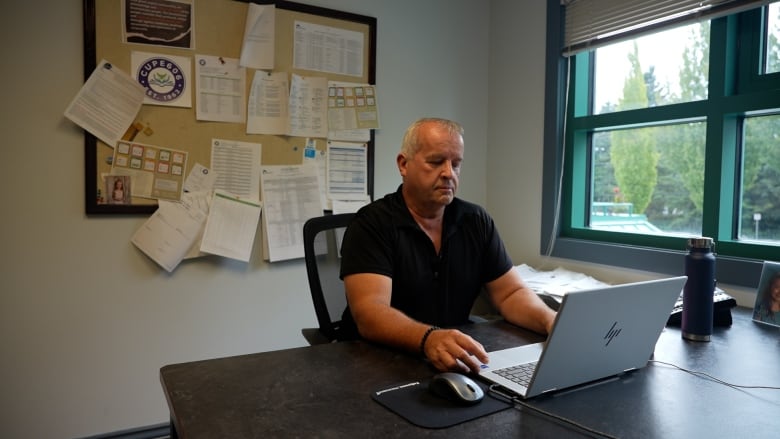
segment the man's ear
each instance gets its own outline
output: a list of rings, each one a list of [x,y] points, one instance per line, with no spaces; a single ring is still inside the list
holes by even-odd
[[[406,167],[408,162],[407,159],[404,154],[400,153],[399,153],[396,158],[397,165],[401,176],[405,176],[406,172]]]

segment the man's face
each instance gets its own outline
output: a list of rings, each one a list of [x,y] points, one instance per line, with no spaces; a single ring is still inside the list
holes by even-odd
[[[463,158],[464,147],[462,137],[457,134],[451,134],[432,125],[421,128],[419,135],[420,147],[416,154],[410,158],[399,155],[398,161],[399,169],[403,178],[405,188],[412,197],[415,204],[432,207],[443,207],[449,204],[453,199],[457,190],[460,168]]]

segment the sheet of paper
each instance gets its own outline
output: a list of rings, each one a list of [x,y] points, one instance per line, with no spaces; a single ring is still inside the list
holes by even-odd
[[[240,58],[240,65],[246,67],[269,70],[273,69],[274,65],[275,27],[275,5],[260,5],[253,3],[249,3],[247,14],[243,41]]]
[[[191,57],[165,54],[160,54],[136,51],[131,51],[131,71],[136,72],[136,80],[146,89],[146,95],[144,99],[144,104],[192,108],[192,94]]]
[[[131,76],[117,68],[104,59],[99,62],[97,66],[65,111],[63,115],[108,145],[113,148],[128,128],[132,124],[140,109],[144,99],[144,88]]]
[[[328,91],[328,119],[329,131],[334,132],[362,129],[366,130],[380,128],[377,104],[376,87],[368,84],[360,84],[330,81]]]
[[[367,148],[365,144],[354,144],[339,142],[328,142],[327,155],[327,194],[329,199],[350,200],[364,200],[367,193]]]
[[[256,201],[246,200],[224,191],[215,189],[202,239],[200,251],[248,262],[250,258],[261,213],[261,204]]]
[[[184,182],[183,189],[186,192],[212,191],[216,182],[216,173],[211,171],[200,163],[195,163],[195,164]]]
[[[516,267],[527,286],[537,293],[550,295],[560,301],[563,295],[571,291],[587,289],[608,285],[582,273],[572,271],[559,267],[553,270],[547,271],[538,271],[525,264]]]
[[[349,213],[355,213],[361,208],[366,205],[370,203],[370,197],[366,195],[365,199],[359,200],[332,200],[332,214]]]
[[[183,193],[181,202],[190,205],[192,209],[197,209],[206,217],[208,216],[210,209],[210,204],[213,197],[213,190],[204,191],[195,191]],[[205,219],[204,221],[187,253],[185,254],[184,259],[191,259],[208,255],[208,254],[200,251],[203,235],[205,228]]]
[[[115,149],[112,164],[112,172],[116,175],[131,175],[132,186],[132,196],[139,197],[157,199],[177,200],[181,199],[185,171],[187,167],[188,152],[161,146],[124,141],[119,141]]]
[[[238,66],[238,59],[214,56],[196,55],[196,120],[224,122],[243,123],[246,118],[245,96],[246,92],[246,68]]]
[[[331,200],[333,214],[350,213],[355,213],[362,207],[370,203],[370,197],[366,196],[364,200]],[[346,228],[339,228],[334,231],[336,239],[336,243],[339,256],[340,258],[341,246]]]
[[[283,135],[287,133],[289,121],[289,83],[286,72],[276,72],[272,73],[260,71],[256,71],[252,83],[248,103],[247,134],[270,134]]]
[[[323,209],[327,210],[331,209],[330,201],[327,197],[327,162],[326,158],[327,152],[316,148],[316,142],[312,139],[307,139],[306,147],[303,150],[303,156],[302,163],[305,165],[315,166],[319,185],[320,198]]]
[[[355,129],[353,130],[349,130],[329,131],[328,136],[328,140],[358,143],[370,142],[371,136],[370,129]]]
[[[223,139],[212,139],[211,160],[211,169],[218,174],[213,188],[223,190],[236,195],[244,199],[254,201],[260,201],[260,182],[261,152],[261,144]]]
[[[200,210],[206,216],[208,215],[210,202],[213,195],[212,191],[216,181],[216,173],[199,163],[195,163],[184,183],[181,202],[192,205],[192,208]],[[183,258],[188,259],[204,256],[207,254],[200,251],[203,233],[202,227],[186,255]]]
[[[294,21],[293,67],[297,69],[303,69],[359,77],[363,77],[365,39],[363,34],[359,32],[301,21]]]
[[[143,252],[167,271],[172,272],[178,265],[187,253],[199,235],[206,220],[206,214],[194,205],[184,202],[172,202],[161,200],[158,208],[136,233],[131,237],[131,242]]]
[[[290,90],[289,103],[289,119],[288,136],[325,138],[328,132],[327,119],[327,77],[303,77],[299,75],[293,74]]]
[[[307,219],[324,214],[320,203],[318,183],[315,167],[304,165],[276,165],[262,167],[262,184],[263,202],[265,211],[263,216],[265,257],[272,262],[303,257],[304,255],[302,233],[303,225]]]

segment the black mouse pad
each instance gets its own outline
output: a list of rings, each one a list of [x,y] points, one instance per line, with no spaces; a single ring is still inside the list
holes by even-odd
[[[463,405],[432,394],[428,388],[430,378],[426,380],[404,383],[391,386],[372,392],[372,399],[411,423],[424,428],[443,428],[448,427],[487,415],[512,407],[510,403],[500,400],[488,395],[487,386],[480,382],[476,383],[483,389],[485,396],[481,401],[474,405]]]

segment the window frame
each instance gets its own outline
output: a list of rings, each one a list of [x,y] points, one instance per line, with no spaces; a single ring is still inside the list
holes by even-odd
[[[542,223],[540,251],[545,255],[634,269],[676,275],[683,273],[686,238],[625,233],[587,229],[588,184],[578,186],[572,182],[587,181],[589,149],[587,145],[588,136],[595,130],[645,123],[695,120],[707,120],[703,235],[715,238],[718,256],[717,275],[719,282],[749,287],[757,287],[763,260],[778,259],[780,246],[736,240],[739,225],[738,192],[740,145],[742,117],[780,105],[780,73],[766,74],[743,67],[761,58],[760,32],[742,31],[759,21],[766,24],[762,8],[711,20],[709,91],[708,100],[614,113],[589,115],[591,99],[586,74],[592,74],[592,53],[583,53],[564,58],[561,54],[564,11],[557,0],[548,0],[546,63],[547,77],[545,88],[545,108]],[[752,49],[738,54],[737,45],[748,46]],[[574,73],[568,82],[567,75],[570,70]]]

